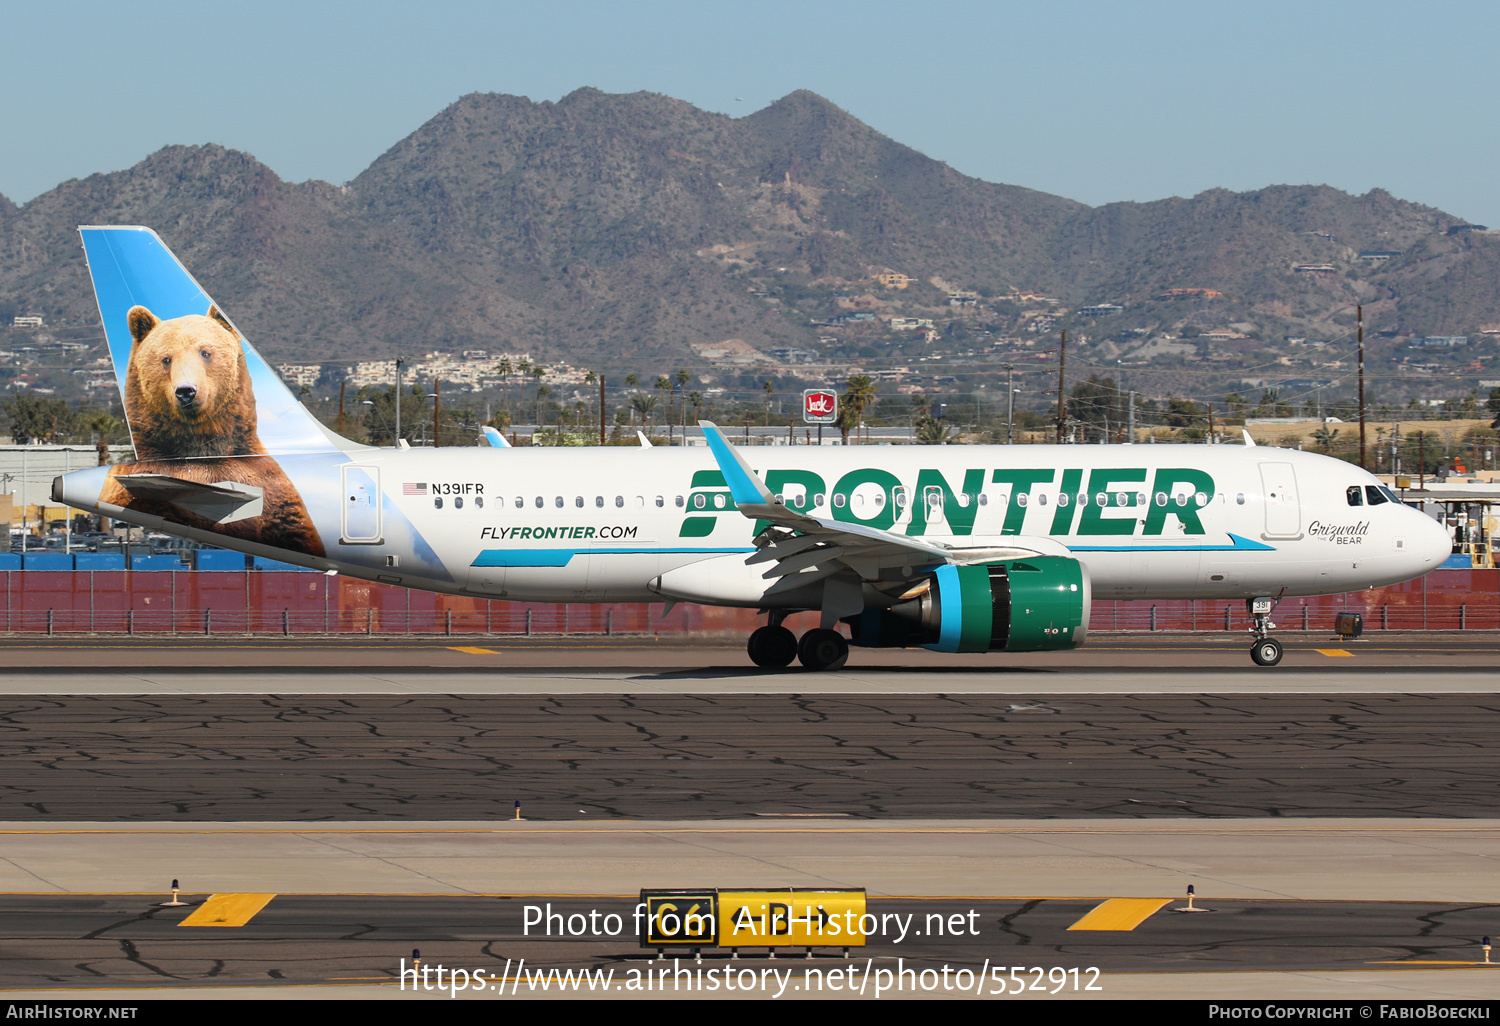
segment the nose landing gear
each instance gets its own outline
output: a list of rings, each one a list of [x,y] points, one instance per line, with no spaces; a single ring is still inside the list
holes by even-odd
[[[1257,665],[1266,667],[1278,665],[1283,656],[1283,645],[1268,634],[1276,625],[1270,621],[1269,616],[1275,604],[1275,600],[1269,597],[1257,597],[1246,600],[1247,611],[1251,617],[1253,625],[1249,630],[1256,638],[1250,649],[1251,660]]]

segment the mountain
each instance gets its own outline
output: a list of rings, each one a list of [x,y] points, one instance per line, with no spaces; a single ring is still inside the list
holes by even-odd
[[[1092,207],[1037,191],[974,179],[874,131],[820,96],[799,90],[748,116],[732,119],[662,95],[579,89],[556,103],[488,93],[464,96],[399,142],[346,185],[284,182],[250,155],[212,145],[166,147],[128,170],[66,182],[18,208],[0,196],[0,308],[44,314],[51,325],[98,322],[74,226],[87,223],[140,223],[154,227],[272,360],[319,363],[459,347],[523,351],[587,366],[648,370],[699,365],[689,344],[739,338],[757,348],[814,347],[845,296],[869,293],[889,311],[947,318],[947,289],[970,289],[987,298],[1038,290],[1059,299],[1061,309],[1109,301],[1127,307],[1121,323],[1148,332],[1189,324],[1251,323],[1262,338],[1329,332],[1346,307],[1361,301],[1389,328],[1422,334],[1462,334],[1500,320],[1494,288],[1500,266],[1500,241],[1485,232],[1447,233],[1460,219],[1377,190],[1355,197],[1325,186],[1286,186]],[[1021,330],[1028,314],[997,299],[990,325],[998,334]],[[883,270],[917,279],[900,294],[871,282]],[[1162,299],[1172,289],[1210,289],[1223,295],[1207,300]],[[866,356],[897,344],[883,335],[849,343]]]

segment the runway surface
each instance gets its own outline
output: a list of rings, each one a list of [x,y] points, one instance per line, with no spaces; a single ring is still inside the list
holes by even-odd
[[[0,646],[0,734],[7,742],[0,812],[0,892],[0,984],[11,996],[67,987],[166,986],[157,996],[260,981],[256,994],[388,996],[391,962],[415,946],[461,966],[500,952],[549,965],[597,965],[624,953],[589,941],[519,941],[483,895],[626,896],[641,886],[855,886],[884,901],[970,902],[996,925],[981,946],[927,951],[936,962],[1014,955],[1041,966],[1107,963],[1113,996],[1500,996],[1500,978],[1479,967],[1438,973],[1418,963],[1474,961],[1473,934],[1500,934],[1500,790],[1491,754],[1500,716],[1495,637],[1466,635],[1347,641],[1298,637],[1273,671],[1249,666],[1242,639],[1125,637],[1056,657],[944,657],[922,652],[858,652],[839,673],[766,672],[747,666],[739,646],[575,639],[6,639]],[[262,922],[195,941],[148,908],[173,875],[194,891],[277,893]],[[1080,944],[1062,920],[1106,897],[1178,897],[1193,882],[1215,915],[1152,918],[1138,930]],[[431,907],[420,895],[475,902]]]
[[[729,951],[710,948],[699,963],[692,949],[669,950],[660,962],[635,937],[634,896],[581,899],[547,895],[443,897],[423,896],[276,895],[248,923],[204,937],[188,918],[207,896],[189,895],[187,908],[161,908],[139,895],[6,895],[0,898],[0,946],[24,948],[25,954],[0,961],[0,988],[70,985],[396,983],[415,946],[431,972],[437,965],[465,969],[465,981],[493,991],[502,980],[521,989],[553,969],[589,970],[598,990],[624,992],[628,979],[667,968],[676,985],[707,988],[728,969],[787,997],[806,989],[872,989],[877,968],[891,986],[895,969],[962,973],[970,992],[995,997],[1034,988],[1046,993],[1093,991],[1107,996],[1110,973],[1230,971],[1323,971],[1474,966],[1483,958],[1478,941],[1500,916],[1498,906],[1391,903],[1224,901],[1195,904],[1204,914],[1184,914],[1185,903],[1172,900],[1127,929],[1079,932],[1076,927],[1100,902],[1063,899],[870,899],[871,936],[842,956],[840,935],[809,959],[799,947],[772,960],[751,945],[731,961]]]
[[[132,675],[171,671],[245,670],[342,672],[370,678],[378,686],[380,676],[387,672],[561,670],[603,674],[708,670],[713,678],[741,678],[762,688],[783,686],[774,679],[814,676],[823,688],[861,675],[899,672],[971,674],[976,671],[1094,674],[1120,669],[1225,670],[1257,675],[1268,685],[1294,671],[1338,671],[1350,685],[1372,669],[1422,672],[1431,669],[1494,671],[1500,634],[1479,632],[1401,634],[1377,632],[1349,642],[1313,633],[1282,636],[1287,654],[1278,668],[1259,669],[1249,661],[1249,637],[1240,631],[1201,634],[1097,634],[1080,650],[1042,653],[937,654],[922,650],[853,649],[846,671],[809,675],[795,666],[784,672],[761,671],[750,664],[741,638],[674,636],[623,638],[506,635],[259,636],[160,634],[133,637],[29,634],[0,637],[0,663],[7,672],[109,671],[103,675],[127,685]],[[538,677],[549,681],[559,676],[549,672]]]
[[[1492,754],[1500,728],[1500,697],[1486,694],[1275,695],[1041,694],[822,695],[209,695],[5,697],[0,703],[0,731],[8,751],[0,793],[0,819],[48,824],[66,820],[171,821],[470,820],[508,817],[518,801],[528,819],[572,821],[604,817],[682,820],[794,814],[875,818],[1221,817],[1500,817],[1500,768]]]

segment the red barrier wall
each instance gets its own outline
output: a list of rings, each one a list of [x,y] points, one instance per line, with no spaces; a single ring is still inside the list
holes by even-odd
[[[15,632],[340,633],[532,634],[747,633],[765,620],[754,611],[681,604],[664,616],[662,604],[585,605],[511,602],[435,594],[346,578],[294,572],[3,571],[6,585],[0,630]],[[1362,612],[1366,630],[1500,630],[1500,570],[1441,570],[1399,586],[1334,596],[1284,599],[1272,615],[1280,631],[1330,631],[1336,612]],[[1219,600],[1095,601],[1092,630],[1210,631],[1248,627],[1243,602]],[[789,624],[796,630],[815,625],[815,614],[798,614]]]

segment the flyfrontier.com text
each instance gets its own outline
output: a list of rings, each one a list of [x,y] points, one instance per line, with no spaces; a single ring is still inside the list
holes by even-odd
[[[597,992],[658,995],[672,993],[712,994],[755,993],[778,998],[788,994],[829,993],[880,998],[888,994],[945,992],[983,997],[996,997],[1031,992],[1049,996],[1064,992],[1104,991],[1099,969],[990,966],[988,959],[982,968],[924,967],[908,966],[904,958],[896,958],[894,967],[876,966],[874,958],[837,967],[703,967],[673,958],[671,966],[651,964],[644,967],[580,969],[528,969],[524,958],[497,971],[447,968],[441,964],[408,965],[404,958],[399,971],[400,989],[461,994],[508,996],[546,992],[571,993]]]

